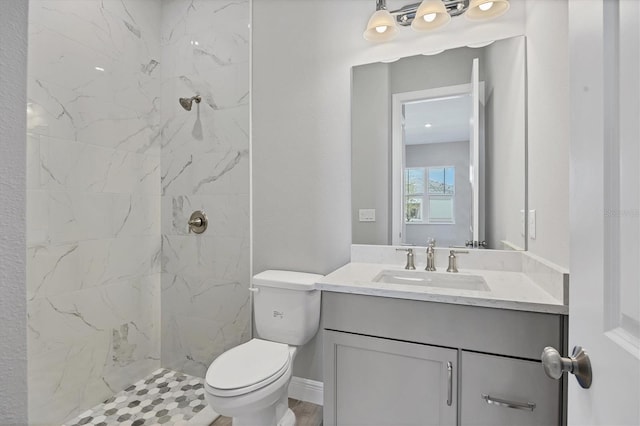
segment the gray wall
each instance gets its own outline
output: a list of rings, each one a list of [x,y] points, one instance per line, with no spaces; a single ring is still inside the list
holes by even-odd
[[[4,424],[27,424],[27,359],[26,336],[26,274],[25,267],[26,245],[25,226],[26,170],[26,112],[27,31],[28,3],[23,0],[3,0],[0,16],[0,152],[0,247],[0,368],[2,375],[0,382],[0,421]]]
[[[529,174],[528,185],[529,209],[537,209],[537,238],[528,240],[528,249],[533,253],[564,267],[569,267],[569,239],[570,233],[569,218],[569,96],[568,31],[568,10],[567,1],[547,0],[526,0],[527,16],[526,20],[527,42],[528,120],[528,162]]]
[[[404,29],[392,43],[370,44],[362,36],[363,27],[374,6],[368,1],[325,0],[321,1],[269,0],[254,0],[252,15],[252,76],[253,273],[269,268],[287,268],[327,274],[348,261],[351,241],[350,128],[351,66],[463,45],[475,41],[501,38],[524,34],[524,5],[522,0],[513,0],[509,14],[489,23],[471,23],[464,19],[458,19],[436,33],[426,35]],[[320,341],[316,339],[302,350],[294,365],[294,375],[322,381]]]
[[[484,67],[486,71],[485,88],[485,186],[486,190],[485,207],[485,239],[491,248],[502,248],[501,240],[508,242],[513,246],[525,248],[524,237],[521,233],[521,210],[525,209],[525,151],[525,116],[526,112],[525,75],[525,40],[521,38],[514,38],[494,43],[486,48]]]
[[[455,166],[455,194],[454,198],[455,218],[455,224],[406,224],[405,242],[411,244],[422,246],[426,245],[427,238],[435,238],[438,246],[445,247],[452,245],[464,245],[465,241],[470,239],[472,189],[469,180],[469,141],[458,141],[460,142],[438,143],[406,146],[406,167]]]
[[[391,241],[391,187],[390,183],[391,169],[391,106],[389,72],[389,65],[384,63],[376,63],[353,68],[351,125],[352,135],[351,153],[352,157],[352,227],[353,241],[362,244],[378,244]],[[376,222],[359,222],[359,209],[372,209],[376,210]]]

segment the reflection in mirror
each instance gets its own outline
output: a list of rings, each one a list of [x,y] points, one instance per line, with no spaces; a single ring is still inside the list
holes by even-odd
[[[376,63],[354,67],[352,82],[352,194],[353,244],[401,244],[424,245],[433,237],[439,247],[460,246],[486,241],[487,247],[501,249],[526,249],[524,232],[526,180],[525,157],[525,41],[523,36],[499,41],[480,49],[458,48],[433,56],[417,56],[405,58],[393,63]]]

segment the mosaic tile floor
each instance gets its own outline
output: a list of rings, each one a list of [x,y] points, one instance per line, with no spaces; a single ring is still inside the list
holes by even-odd
[[[164,369],[159,369],[146,378],[137,382],[98,405],[67,422],[63,426],[95,425],[104,426],[118,425],[123,426],[146,426],[167,424],[171,426],[185,424],[198,413],[207,407],[207,403],[204,398],[204,392],[203,379]]]

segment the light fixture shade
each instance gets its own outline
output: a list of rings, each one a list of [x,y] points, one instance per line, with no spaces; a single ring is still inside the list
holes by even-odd
[[[411,28],[417,31],[427,31],[436,29],[448,24],[451,18],[445,6],[441,0],[424,0],[417,9],[414,19],[411,24]]]
[[[386,9],[382,9],[376,11],[371,17],[368,22],[367,27],[363,35],[366,40],[378,42],[387,41],[392,39],[398,34],[398,29],[394,18]]]
[[[509,0],[471,0],[469,7],[465,14],[465,17],[470,20],[483,20],[496,18],[506,13],[510,6]]]

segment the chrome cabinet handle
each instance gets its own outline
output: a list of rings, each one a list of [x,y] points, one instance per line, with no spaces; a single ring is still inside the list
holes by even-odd
[[[447,405],[450,406],[452,405],[453,387],[453,371],[452,362],[447,362],[448,385],[448,387]]]
[[[521,410],[532,411],[536,408],[536,404],[530,402],[524,403],[506,400],[493,397],[487,394],[481,394],[481,396],[486,402],[488,404],[504,407]]]

